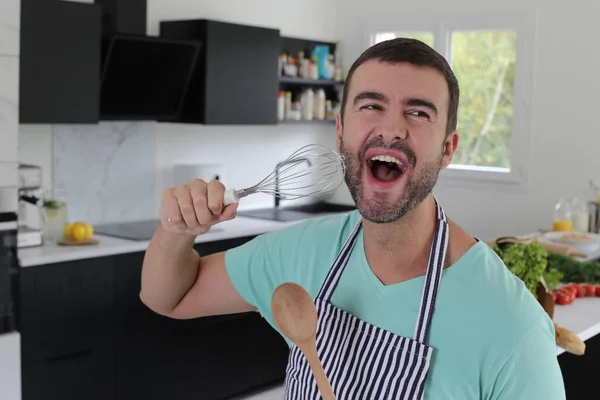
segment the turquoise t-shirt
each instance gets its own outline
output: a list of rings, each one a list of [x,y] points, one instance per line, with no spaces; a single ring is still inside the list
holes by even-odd
[[[425,387],[425,397],[429,399],[452,399],[565,400],[564,384],[557,359],[554,328],[551,320],[521,281],[507,270],[501,259],[484,242],[478,242],[462,258],[444,271],[439,289],[427,345],[433,348],[431,365]],[[242,297],[257,308],[263,317],[278,331],[270,312],[270,299],[275,288],[283,282],[294,282],[303,286],[315,298],[334,260],[360,216],[357,210],[350,213],[307,220],[283,229],[264,234],[241,246],[227,251],[225,260],[228,273],[233,284]],[[369,323],[405,337],[413,337],[425,276],[388,286],[383,285],[370,269],[365,255],[361,230],[352,254],[331,300],[333,305]]]

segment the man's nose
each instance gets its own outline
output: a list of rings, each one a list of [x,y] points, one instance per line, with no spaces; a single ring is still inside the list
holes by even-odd
[[[389,111],[381,121],[381,125],[379,131],[379,135],[387,142],[391,142],[402,141],[406,139],[408,135],[408,124],[405,116],[402,111]]]

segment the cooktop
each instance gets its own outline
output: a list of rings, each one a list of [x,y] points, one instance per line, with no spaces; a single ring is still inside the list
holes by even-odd
[[[132,240],[145,241],[150,240],[154,234],[160,222],[157,218],[150,220],[145,220],[117,223],[98,225],[94,226],[94,233],[109,236]],[[212,226],[211,232],[219,231],[220,229]]]

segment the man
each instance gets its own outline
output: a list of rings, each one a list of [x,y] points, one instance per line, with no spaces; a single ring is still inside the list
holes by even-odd
[[[565,392],[557,360],[553,323],[520,280],[510,273],[494,252],[447,217],[431,193],[441,169],[449,165],[458,144],[457,121],[459,90],[457,81],[445,59],[423,43],[412,39],[395,39],[377,44],[365,51],[350,69],[344,90],[341,114],[337,116],[337,146],[347,162],[346,181],[358,209],[355,213],[309,220],[275,232],[267,233],[242,246],[223,253],[202,257],[193,251],[193,238],[208,231],[212,225],[235,218],[236,205],[222,206],[224,187],[218,182],[197,181],[165,191],[160,214],[162,223],[149,245],[143,267],[141,300],[155,312],[177,319],[257,310],[276,328],[270,312],[270,298],[276,286],[289,281],[302,285],[315,299],[318,311],[318,351],[334,390],[339,400],[384,399],[565,399]],[[286,399],[316,399],[318,391],[303,355],[292,343],[285,383]]]

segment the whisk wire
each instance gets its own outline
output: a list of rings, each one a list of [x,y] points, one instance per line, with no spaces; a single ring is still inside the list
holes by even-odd
[[[243,197],[255,193],[263,193],[273,195],[282,199],[289,200],[316,195],[322,195],[330,193],[342,184],[345,170],[345,164],[342,155],[324,146],[312,144],[302,147],[294,152],[285,160],[278,164],[277,168],[256,184],[248,188],[236,191],[237,197]],[[304,164],[309,164],[305,169],[294,170]],[[312,188],[312,191],[301,191]]]

